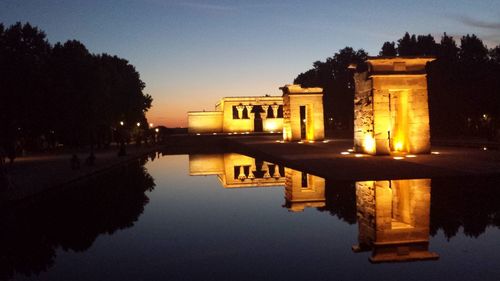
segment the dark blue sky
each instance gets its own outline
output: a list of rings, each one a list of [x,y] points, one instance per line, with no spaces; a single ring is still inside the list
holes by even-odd
[[[310,68],[314,60],[322,60],[344,47],[363,48],[372,55],[376,55],[384,41],[395,41],[407,31],[411,33],[434,35],[438,42],[442,33],[446,32],[458,39],[464,34],[475,33],[490,47],[500,44],[500,1],[468,1],[462,0],[426,1],[329,1],[325,0],[293,1],[232,1],[88,0],[84,1],[30,0],[0,0],[0,22],[9,25],[17,21],[30,22],[46,32],[51,43],[73,39],[81,40],[93,53],[105,52],[126,58],[136,66],[147,86],[146,91],[154,97],[154,107],[148,116],[155,122],[170,125],[185,125],[187,110],[211,110],[218,99],[224,96],[279,94],[278,87],[291,82],[296,75]]]

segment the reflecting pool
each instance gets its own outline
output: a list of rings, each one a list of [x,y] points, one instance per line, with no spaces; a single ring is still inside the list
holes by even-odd
[[[268,161],[234,153],[187,155],[153,155],[112,171],[92,181],[69,188],[51,196],[4,210],[0,218],[0,280],[444,280],[497,280],[500,275],[500,178],[415,179],[409,180],[385,179],[374,181],[344,182],[323,178]]]

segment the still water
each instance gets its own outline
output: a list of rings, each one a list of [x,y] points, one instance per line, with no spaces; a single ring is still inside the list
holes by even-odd
[[[446,280],[500,280],[500,178],[391,180],[356,182],[342,182],[322,178],[253,158],[233,153],[218,154],[153,156],[114,171],[91,182],[77,186],[45,200],[6,211],[0,217],[0,280]]]

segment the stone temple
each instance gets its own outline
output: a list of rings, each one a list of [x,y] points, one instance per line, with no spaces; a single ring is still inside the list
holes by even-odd
[[[309,141],[324,140],[323,100],[323,88],[303,88],[299,85],[286,85],[280,88],[283,92],[283,96],[226,97],[221,99],[215,106],[215,111],[188,111],[188,133],[192,134],[211,133],[251,133],[256,132],[283,133],[283,140],[288,141]]]
[[[426,70],[425,69],[426,64],[435,59],[423,57],[374,57],[367,60],[364,71],[358,71],[354,74],[355,86],[354,115],[354,143],[355,151],[375,155],[384,155],[394,153],[402,153],[417,154],[430,152],[430,135],[428,101]]]
[[[279,96],[256,96],[252,97],[226,97],[221,99],[215,106],[215,111],[192,111],[188,112],[188,133],[230,133],[261,132],[281,132],[283,124],[283,98]]]

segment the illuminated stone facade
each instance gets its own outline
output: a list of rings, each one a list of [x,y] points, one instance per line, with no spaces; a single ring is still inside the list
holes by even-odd
[[[367,59],[367,71],[354,73],[355,87],[354,114],[354,145],[356,151],[376,155],[390,154],[395,152],[417,154],[431,152],[427,84],[425,68],[426,64],[434,59],[430,58],[380,57]]]
[[[283,125],[283,98],[276,96],[260,96],[258,97],[225,97],[218,102],[215,107],[215,111],[194,111],[188,112],[188,133],[232,133],[261,132],[281,132]]]
[[[284,106],[283,115],[283,139],[286,141],[298,141],[302,140],[313,141],[324,140],[324,131],[323,94],[323,88],[303,88],[299,85],[287,85],[280,88],[283,92],[283,102]]]
[[[290,211],[295,212],[303,211],[307,207],[325,207],[325,179],[323,178],[288,168],[285,168],[285,194],[286,206]]]
[[[419,179],[413,180],[372,181],[356,182],[356,200],[359,231],[359,245],[352,246],[355,252],[366,251],[373,251],[369,261],[376,263],[381,262],[408,261],[417,260],[436,259],[440,256],[435,253],[429,251],[429,231],[431,184],[431,179]]]

